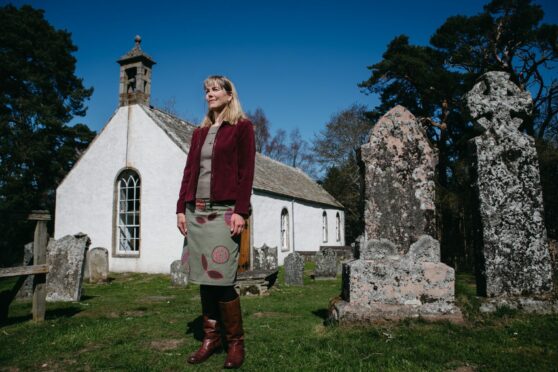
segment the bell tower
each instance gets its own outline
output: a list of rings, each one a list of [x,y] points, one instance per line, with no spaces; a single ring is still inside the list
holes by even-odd
[[[117,62],[120,66],[119,102],[119,106],[125,106],[135,104],[140,104],[149,105],[151,88],[152,66],[157,63],[151,57],[144,53],[140,46],[141,42],[141,38],[138,34],[135,38],[135,46],[126,54],[120,58]]]

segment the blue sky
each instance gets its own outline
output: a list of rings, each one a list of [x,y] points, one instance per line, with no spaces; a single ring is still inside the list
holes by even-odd
[[[206,110],[201,83],[207,75],[220,74],[230,77],[236,85],[244,109],[250,111],[261,106],[270,121],[272,131],[282,127],[288,131],[297,127],[308,141],[322,129],[333,114],[355,103],[365,104],[371,108],[378,102],[376,97],[363,94],[356,85],[369,77],[367,66],[380,61],[387,44],[397,35],[407,34],[413,44],[427,44],[430,36],[450,15],[476,15],[489,0],[447,1],[352,1],[290,1],[188,1],[107,1],[45,0],[27,1],[9,1],[16,6],[28,4],[45,10],[45,18],[57,28],[71,32],[73,41],[79,49],[75,54],[77,61],[77,75],[83,78],[87,87],[94,86],[95,92],[87,104],[89,109],[86,117],[76,119],[97,131],[103,127],[118,105],[119,66],[115,61],[132,48],[136,33],[142,36],[142,49],[157,62],[153,69],[152,104],[158,106],[174,99],[176,112],[183,118],[201,120]],[[558,2],[547,0],[534,1],[543,6],[546,22],[558,23]]]

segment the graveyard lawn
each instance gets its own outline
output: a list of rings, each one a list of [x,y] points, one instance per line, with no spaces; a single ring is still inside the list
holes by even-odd
[[[416,320],[376,325],[360,325],[345,327],[324,324],[329,300],[339,295],[341,280],[313,281],[309,278],[312,268],[307,264],[303,287],[288,287],[283,284],[283,271],[269,296],[261,298],[241,298],[245,323],[247,357],[243,369],[247,371],[322,370],[410,371],[553,370],[558,364],[558,315],[534,316],[505,310],[491,315],[479,314],[472,276],[463,274],[457,276],[457,299],[467,319],[466,324],[432,323]],[[139,370],[143,371],[216,370],[221,368],[225,355],[220,352],[198,367],[185,364],[188,354],[199,346],[201,322],[198,287],[172,288],[169,275],[112,274],[110,283],[91,285],[85,283],[81,302],[47,303],[46,322],[36,324],[30,321],[31,302],[16,301],[10,306],[8,319],[0,328],[0,371],[16,371]],[[0,291],[9,287],[14,281],[4,280],[0,283]]]

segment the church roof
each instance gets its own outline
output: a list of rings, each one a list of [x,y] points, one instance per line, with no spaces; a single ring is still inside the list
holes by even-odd
[[[339,208],[344,208],[341,204],[323,188],[301,170],[281,163],[259,153],[257,153],[253,188],[261,191],[268,192],[310,202],[318,203]],[[186,153],[189,151],[189,147],[193,132],[196,126],[173,115],[152,107],[141,106],[153,120],[170,138],[174,143]]]
[[[186,153],[188,153],[192,136],[196,126],[175,116],[155,108],[140,105],[154,121],[170,138],[174,143]]]

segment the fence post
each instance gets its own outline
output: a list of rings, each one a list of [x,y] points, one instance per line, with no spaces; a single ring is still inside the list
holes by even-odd
[[[46,258],[48,239],[47,222],[51,220],[51,217],[48,211],[42,210],[35,210],[29,215],[28,220],[37,221],[34,236],[33,249],[34,247],[34,265],[46,264]],[[46,274],[34,274],[33,289],[33,304],[32,308],[33,320],[39,322],[44,321],[46,306]]]

